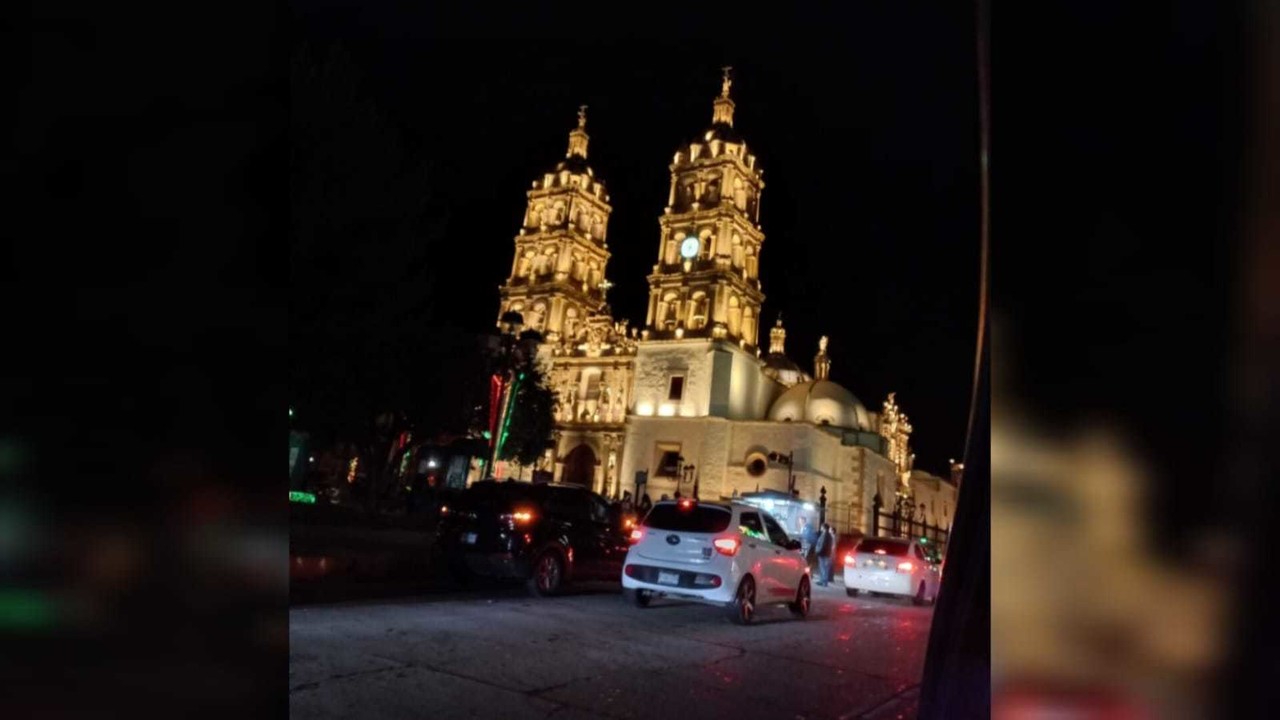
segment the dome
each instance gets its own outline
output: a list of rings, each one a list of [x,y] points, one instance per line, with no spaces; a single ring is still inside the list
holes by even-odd
[[[807,381],[811,379],[799,366],[784,354],[772,352],[764,356],[764,374],[780,382],[789,387],[797,383]]]
[[[867,430],[871,428],[870,417],[866,409],[853,394],[842,386],[829,380],[809,380],[797,384],[785,391],[773,404],[768,415],[771,421],[802,421],[820,425],[824,424],[842,428]]]

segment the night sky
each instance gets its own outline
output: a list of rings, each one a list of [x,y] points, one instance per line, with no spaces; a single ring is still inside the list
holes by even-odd
[[[436,291],[457,297],[448,316],[430,320],[477,333],[493,327],[498,285],[506,278],[529,184],[563,158],[578,104],[588,104],[589,162],[611,195],[609,293],[615,316],[643,325],[648,289],[644,278],[657,256],[659,218],[668,194],[669,164],[676,149],[707,130],[723,64],[734,66],[735,124],[764,169],[762,279],[765,296],[761,337],[781,310],[788,333],[788,355],[809,369],[819,335],[829,335],[833,377],[876,411],[890,390],[913,422],[917,467],[946,476],[948,459],[962,457],[971,388],[978,294],[977,104],[971,9],[934,16],[882,8],[807,43],[690,40],[678,37],[591,41],[530,22],[522,32],[472,39],[421,11],[331,4],[302,11],[296,40],[321,49],[337,41],[349,54],[373,100],[403,132],[409,148],[423,159],[433,200],[448,210],[438,262],[456,271],[443,273]]]

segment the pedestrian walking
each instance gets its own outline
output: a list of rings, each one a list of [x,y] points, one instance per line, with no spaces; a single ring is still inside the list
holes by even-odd
[[[833,527],[829,524],[825,524],[825,532],[829,537],[829,542],[828,544],[829,552],[824,579],[824,584],[828,585],[833,582],[834,568],[834,557],[836,552],[837,542],[838,539]]]
[[[831,556],[833,552],[834,540],[834,535],[830,530],[829,523],[823,523],[822,529],[818,536],[816,553],[818,558],[819,566],[818,580],[817,585],[825,587],[830,582],[831,570]]]
[[[816,545],[818,537],[818,533],[815,526],[809,522],[807,517],[801,515],[800,520],[801,526],[800,531],[800,535],[802,543],[802,555],[808,565],[812,567],[814,563]]]

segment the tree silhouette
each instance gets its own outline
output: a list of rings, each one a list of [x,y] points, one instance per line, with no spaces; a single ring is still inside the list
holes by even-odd
[[[535,464],[552,442],[554,396],[552,391],[547,387],[544,374],[536,363],[528,363],[519,371],[522,375],[513,398],[506,438],[499,459],[504,460],[513,460],[523,466]]]
[[[299,422],[320,445],[347,441],[359,446],[375,498],[392,462],[391,444],[405,429],[460,418],[464,426],[474,384],[456,379],[475,373],[477,347],[467,336],[435,321],[439,309],[431,296],[438,272],[429,261],[442,239],[446,213],[430,199],[424,162],[408,149],[394,123],[377,105],[347,52],[336,44],[319,49],[303,46],[296,48],[291,62],[290,125],[290,313],[289,336],[291,401],[298,409]]]

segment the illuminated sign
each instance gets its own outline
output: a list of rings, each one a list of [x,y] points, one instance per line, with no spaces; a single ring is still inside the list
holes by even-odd
[[[300,491],[289,491],[289,498],[290,502],[294,502],[308,504],[316,504],[316,496],[312,493]]]

